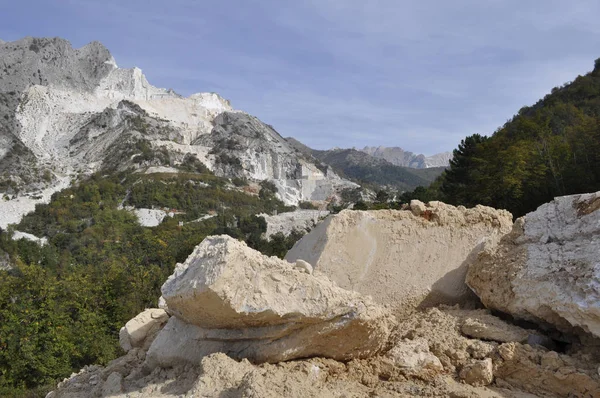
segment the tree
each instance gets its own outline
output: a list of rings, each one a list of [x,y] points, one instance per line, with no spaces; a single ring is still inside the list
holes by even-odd
[[[511,211],[514,216],[521,216],[557,196],[595,191],[600,189],[600,58],[595,63],[594,71],[556,89],[532,106],[524,107],[511,119],[488,139],[477,135],[466,137],[455,151],[449,168],[440,178],[441,197],[450,203],[470,206],[482,204]]]
[[[477,168],[482,166],[485,160],[482,156],[484,149],[483,147],[488,138],[477,133],[462,140],[458,148],[453,151],[453,157],[450,161],[450,168],[442,174],[442,180],[441,191],[449,202],[455,204],[462,204],[469,205],[473,204],[472,188],[467,188],[478,183],[476,175]]]
[[[382,204],[384,204],[388,202],[390,196],[389,193],[384,190],[378,190],[376,194],[375,203]]]
[[[277,188],[275,184],[273,182],[266,180],[262,180],[260,184],[261,189],[259,193],[259,198],[265,200],[269,200],[275,198],[277,192]]]

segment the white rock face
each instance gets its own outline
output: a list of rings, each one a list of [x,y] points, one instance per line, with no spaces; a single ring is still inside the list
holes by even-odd
[[[68,176],[58,177],[58,181],[52,186],[41,191],[41,193],[34,195],[30,194],[23,196],[18,196],[8,200],[0,200],[0,228],[5,228],[10,224],[19,223],[23,215],[24,215],[35,210],[36,204],[43,203],[47,203],[50,201],[52,194],[66,188],[70,185],[70,179]]]
[[[200,136],[193,144],[213,147],[214,158],[213,169],[217,175],[245,177],[256,180],[271,180],[278,189],[278,197],[288,205],[296,205],[300,201],[325,201],[343,189],[359,187],[358,185],[340,178],[331,170],[322,170],[310,159],[300,153],[276,131],[256,118],[242,112],[223,112],[213,120],[215,126],[210,135]],[[229,159],[233,156],[240,162],[233,162]]]
[[[47,201],[52,192],[64,188],[62,178],[68,181],[82,174],[89,174],[105,168],[173,167],[180,163],[186,153],[191,153],[217,174],[228,177],[244,177],[256,180],[272,180],[277,186],[280,198],[288,204],[296,204],[302,200],[326,200],[344,187],[357,186],[329,172],[320,170],[311,160],[293,150],[273,128],[242,112],[235,111],[229,102],[215,93],[198,93],[185,98],[172,91],[152,86],[139,68],[120,69],[107,49],[96,42],[75,50],[66,40],[26,38],[15,42],[0,44],[0,56],[6,68],[0,69],[0,93],[7,94],[8,100],[0,105],[0,179],[22,181],[18,197],[8,202],[0,201],[0,226],[18,222],[22,215],[34,209],[35,204]],[[170,155],[170,164],[141,164],[133,161],[138,154],[127,152],[139,140],[146,140],[154,150],[166,149]],[[50,180],[42,180],[37,168],[57,174]],[[21,164],[16,165],[9,160],[11,151],[19,152]],[[41,195],[27,195],[31,190],[51,189]]]
[[[575,327],[600,337],[600,235],[600,193],[559,197],[516,221],[513,230],[498,243],[490,243],[470,267],[466,281],[487,307],[509,313],[517,318],[550,324],[566,331],[573,331]]]
[[[481,206],[472,209],[458,208],[434,201],[427,205],[416,202],[412,204],[413,211],[380,210],[376,211],[356,211],[346,210],[328,218],[294,245],[285,258],[291,262],[302,259],[312,264],[316,272],[324,273],[342,287],[370,295],[379,302],[406,309],[422,305],[433,305],[439,303],[453,304],[474,298],[464,282],[468,257],[472,250],[487,237],[498,237],[509,231],[512,225],[512,216],[507,212]]]
[[[203,357],[215,352],[223,352],[234,358],[247,358],[255,362],[276,362],[297,358],[320,356],[343,360],[370,356],[382,350],[396,322],[388,311],[357,293],[341,289],[324,276],[311,275],[276,257],[267,257],[247,247],[244,243],[224,235],[205,238],[183,264],[178,264],[174,272],[162,287],[162,293],[172,317],[153,342],[147,354],[147,365],[167,367],[178,363],[197,362]]]
[[[14,231],[12,238],[13,240],[17,240],[24,239],[35,242],[42,246],[46,245],[48,243],[48,239],[46,237],[40,238],[32,234],[27,233],[19,231]]]
[[[233,111],[229,103],[216,94],[206,93],[194,95],[189,98],[183,98],[172,92],[152,86],[146,80],[139,68],[123,69],[115,68],[100,83],[93,92],[79,91],[62,87],[34,85],[28,88],[23,94],[22,105],[17,109],[16,118],[21,126],[17,135],[26,146],[31,149],[38,158],[51,161],[62,167],[75,168],[78,164],[77,159],[69,155],[69,143],[80,130],[94,115],[108,108],[116,109],[121,100],[128,100],[138,105],[151,116],[167,120],[172,126],[181,129],[183,138],[182,144],[188,144],[202,134],[210,133],[214,117],[224,111]],[[75,160],[74,164],[68,164],[69,160]],[[220,108],[215,105],[221,103]]]
[[[145,209],[141,208],[133,210],[133,211],[137,218],[141,226],[148,227],[154,227],[159,225],[164,219],[168,215],[165,211],[157,209]]]
[[[139,68],[127,69],[118,68],[112,57],[100,43],[92,43],[80,49],[72,49],[69,43],[60,39],[25,39],[0,46],[0,53],[4,62],[13,66],[14,72],[0,81],[0,91],[14,93],[15,105],[0,111],[16,121],[16,125],[10,126],[0,136],[7,133],[20,142],[33,154],[40,164],[53,170],[63,176],[39,194],[23,194],[9,201],[0,201],[0,228],[19,221],[23,214],[34,210],[35,204],[47,202],[51,194],[68,186],[70,180],[81,172],[90,173],[99,169],[108,146],[94,141],[98,136],[109,143],[117,139],[122,131],[108,131],[123,119],[114,118],[97,129],[92,122],[98,114],[108,109],[116,110],[121,100],[127,100],[138,105],[151,116],[164,119],[178,130],[182,144],[188,144],[202,134],[210,133],[214,117],[221,112],[233,110],[229,102],[213,93],[203,93],[184,98],[169,90],[154,87],[148,82]],[[85,139],[92,145],[82,145],[80,139],[74,151],[73,142],[83,129],[86,133]],[[0,162],[8,154],[4,144],[0,154]],[[0,142],[8,138],[3,136]],[[54,63],[47,60],[54,59]]]
[[[282,213],[275,215],[259,214],[259,216],[263,217],[267,223],[267,228],[266,235],[267,239],[280,232],[287,236],[294,230],[305,232],[312,230],[320,221],[329,215],[329,211],[325,210],[297,210],[293,212]]]

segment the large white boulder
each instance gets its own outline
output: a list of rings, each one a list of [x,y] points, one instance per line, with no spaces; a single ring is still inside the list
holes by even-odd
[[[411,204],[411,211],[381,210],[375,211],[356,211],[346,210],[328,218],[300,240],[286,255],[286,260],[293,262],[299,259],[309,262],[317,272],[324,273],[341,287],[370,295],[381,303],[388,303],[403,309],[413,308],[420,305],[451,304],[459,303],[475,298],[464,282],[467,265],[466,259],[475,247],[488,238],[501,236],[509,231],[512,226],[512,217],[509,212],[481,206],[470,209],[452,206],[437,202],[423,203],[414,200]]]
[[[172,317],[153,342],[147,354],[148,365],[171,366],[176,363],[197,362],[203,357],[214,352],[223,352],[235,358],[247,358],[255,362],[277,362],[301,357],[320,356],[343,360],[367,357],[377,353],[385,347],[395,324],[390,311],[357,293],[342,289],[324,276],[314,276],[277,257],[267,257],[229,236],[209,236],[199,245],[183,264],[178,264],[174,272],[162,287],[162,293]]]
[[[487,245],[470,267],[466,281],[487,307],[508,313],[517,318],[548,324],[568,332],[583,330],[600,337],[600,210],[600,193],[560,197],[517,220],[511,233],[505,236],[500,242]]]

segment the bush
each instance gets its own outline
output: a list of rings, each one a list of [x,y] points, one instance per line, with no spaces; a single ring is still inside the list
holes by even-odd
[[[195,173],[206,174],[212,174],[212,173],[205,164],[200,161],[196,156],[196,155],[188,153],[185,156],[182,162],[179,167],[182,170],[191,172]]]
[[[260,189],[259,196],[260,198],[266,200],[272,199],[276,197],[277,189],[276,185],[272,182],[267,180],[264,180],[260,182],[261,191]]]
[[[369,206],[365,202],[361,200],[356,203],[353,208],[355,210],[368,210],[369,208]]]
[[[232,179],[232,183],[237,187],[242,187],[248,185],[248,181],[245,177],[239,178],[241,177],[236,177]]]
[[[318,207],[316,206],[312,203],[308,201],[303,201],[299,203],[298,206],[300,209],[311,210],[318,210]]]

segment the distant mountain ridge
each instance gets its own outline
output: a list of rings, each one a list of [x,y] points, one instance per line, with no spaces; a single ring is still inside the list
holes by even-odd
[[[328,150],[315,150],[310,148],[293,138],[287,137],[287,142],[306,156],[311,156],[323,164],[331,166],[336,173],[360,184],[374,188],[379,187],[387,187],[407,191],[412,190],[419,186],[428,186],[444,171],[445,167],[426,167],[419,168],[396,165],[383,158],[377,157],[356,149],[343,149],[339,148]]]
[[[387,147],[383,146],[373,147],[366,146],[359,150],[377,158],[384,159],[393,164],[399,166],[419,169],[437,167],[448,167],[453,155],[452,152],[446,152],[435,154],[431,156],[426,156],[422,154],[416,154],[398,147]]]

